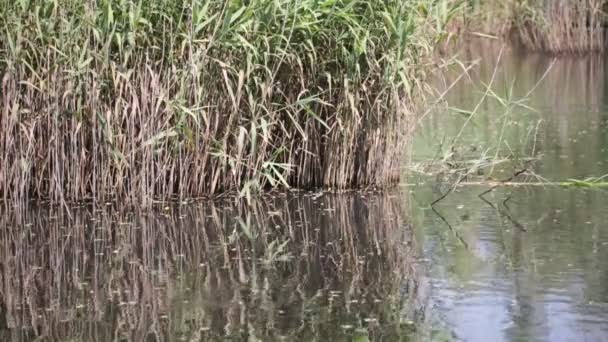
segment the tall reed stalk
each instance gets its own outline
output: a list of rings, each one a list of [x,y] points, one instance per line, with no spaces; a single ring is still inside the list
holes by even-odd
[[[415,103],[425,89],[425,62],[443,24],[448,1],[404,0],[369,1],[351,0],[242,1],[198,0],[103,0],[81,1],[22,0],[0,2],[0,196],[6,201],[35,197],[57,201],[118,199],[146,204],[153,199],[188,198],[237,189],[247,194],[269,186],[324,187],[341,188],[391,184],[397,180]]]

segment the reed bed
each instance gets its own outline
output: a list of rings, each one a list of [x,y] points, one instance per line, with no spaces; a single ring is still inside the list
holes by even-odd
[[[223,338],[275,340],[281,338],[326,341],[362,334],[374,340],[381,338],[393,340],[411,331],[408,320],[418,320],[425,301],[419,296],[417,271],[414,266],[416,243],[404,220],[404,200],[383,195],[298,195],[265,198],[246,207],[234,201],[167,208],[141,215],[108,206],[100,209],[73,208],[69,217],[64,209],[32,208],[26,211],[3,212],[0,221],[0,339],[13,341],[38,340],[84,341],[99,340],[219,340]]]
[[[604,52],[608,42],[607,37],[608,17],[607,13],[608,7],[608,0],[585,0],[573,1],[555,0],[553,1],[523,1],[519,3],[514,23],[521,41],[526,48],[535,51],[544,51],[557,53]]]
[[[488,37],[504,37],[522,44],[527,50],[557,54],[574,54],[600,52],[604,52],[608,41],[607,33],[608,21],[608,0],[518,0],[500,1],[472,0],[467,2],[467,6],[461,7],[460,14],[451,23],[452,31],[465,31],[477,36]]]
[[[60,201],[92,200],[98,202],[114,199],[148,205],[153,199],[190,198],[236,190],[246,193],[277,186],[349,188],[393,184],[397,179],[416,104],[425,91],[426,58],[439,37],[446,10],[443,2],[419,0],[356,1],[352,0],[245,1],[195,0],[188,1],[78,0],[54,1],[31,0],[0,3],[0,71],[1,86],[0,135],[0,195],[5,201],[32,198]]]

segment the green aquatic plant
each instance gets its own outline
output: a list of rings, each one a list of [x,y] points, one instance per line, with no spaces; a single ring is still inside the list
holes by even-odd
[[[600,177],[590,177],[583,179],[569,179],[565,181],[557,183],[561,186],[566,187],[592,188],[603,187],[608,187],[608,181],[606,181],[608,174]]]

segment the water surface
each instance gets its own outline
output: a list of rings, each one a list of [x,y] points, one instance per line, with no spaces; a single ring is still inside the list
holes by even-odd
[[[62,207],[34,206],[4,211],[0,217],[0,341],[27,341],[37,339],[56,341],[115,341],[300,340],[336,341],[397,340],[415,338],[415,322],[422,321],[424,302],[419,290],[412,230],[407,223],[403,194],[346,193],[339,195],[296,192],[264,196],[249,204],[234,198],[189,205],[160,206],[151,211],[131,211],[111,205],[99,207],[73,206],[69,211]]]
[[[569,188],[550,186],[517,186],[501,187],[479,198],[491,186],[482,184],[460,187],[431,210],[428,205],[447,191],[462,169],[475,165],[487,165],[461,181],[471,183],[486,179],[502,180],[528,168],[512,181],[541,183],[598,177],[608,173],[608,101],[606,90],[606,61],[600,57],[564,57],[557,59],[541,55],[526,55],[506,48],[500,56],[500,46],[471,45],[461,56],[469,61],[481,57],[481,64],[447,96],[452,110],[441,110],[425,120],[417,136],[414,159],[425,176],[412,177],[423,184],[412,188],[412,211],[417,241],[425,258],[432,287],[428,309],[434,323],[450,331],[449,339],[467,341],[607,341],[608,335],[608,188]],[[487,84],[502,100],[489,97],[483,100]],[[454,149],[448,145],[460,134]],[[491,166],[492,159],[506,162]],[[468,114],[477,107],[478,111],[470,119]]]

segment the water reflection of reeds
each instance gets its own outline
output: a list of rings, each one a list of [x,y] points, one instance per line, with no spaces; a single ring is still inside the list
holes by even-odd
[[[584,105],[597,111],[601,109],[604,104],[606,69],[605,59],[600,55],[570,56],[563,56],[556,58],[546,54],[538,53],[527,53],[515,46],[506,45],[492,41],[476,39],[469,41],[457,51],[464,61],[472,61],[477,60],[484,61],[470,71],[470,78],[466,78],[464,84],[453,89],[449,96],[450,103],[458,103],[456,100],[470,97],[473,107],[485,89],[485,86],[491,79],[496,68],[498,68],[492,88],[498,95],[503,96],[515,81],[517,85],[513,90],[513,95],[519,99],[529,94],[533,106],[547,108],[556,112],[560,112]],[[459,76],[460,70],[444,74],[447,79],[444,83],[449,84]],[[477,88],[478,92],[472,92],[471,87]],[[534,89],[533,93],[528,93]]]
[[[62,210],[43,208],[4,212],[0,219],[0,267],[0,340],[28,340],[36,336],[54,340],[197,340],[222,337],[275,339],[281,337],[311,339],[343,338],[359,335],[381,338],[400,337],[412,328],[403,321],[410,320],[421,306],[412,258],[414,251],[411,232],[403,223],[402,199],[376,195],[290,195],[264,198],[247,207],[230,201],[160,209],[156,213],[138,214],[113,207],[72,209],[69,214]]]

